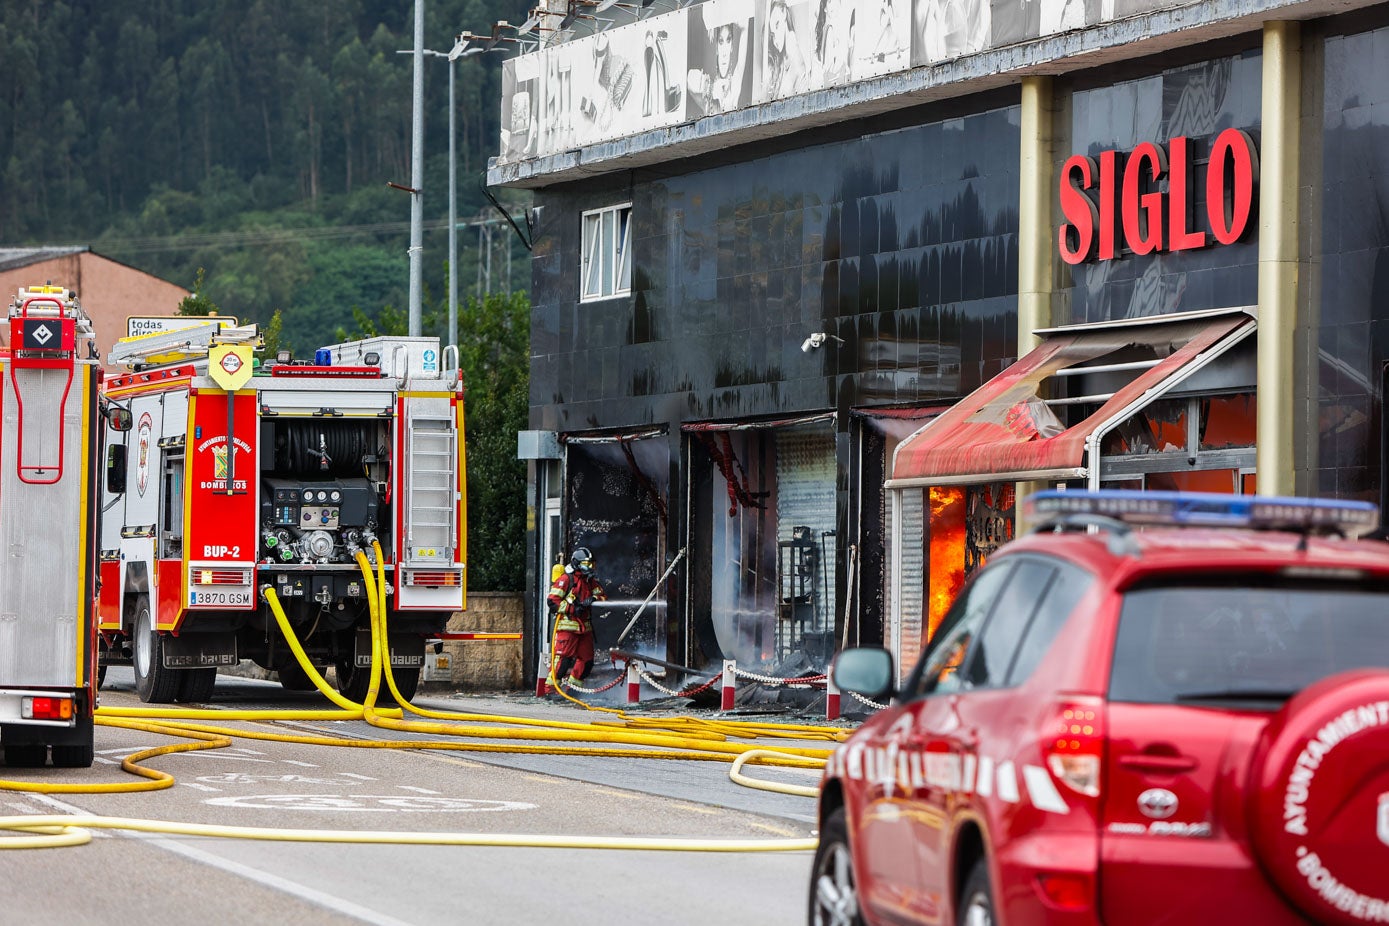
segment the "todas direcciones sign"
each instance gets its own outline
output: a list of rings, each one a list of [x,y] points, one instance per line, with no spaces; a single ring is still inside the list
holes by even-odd
[[[1252,138],[1242,130],[1230,128],[1222,132],[1212,141],[1203,176],[1198,176],[1190,138],[1171,138],[1166,147],[1146,141],[1125,155],[1113,149],[1095,156],[1075,155],[1066,160],[1060,174],[1060,204],[1065,220],[1058,232],[1059,255],[1072,266],[1090,260],[1111,260],[1125,248],[1137,255],[1232,244],[1244,235],[1251,224],[1259,161]],[[1198,196],[1203,182],[1205,196]]]

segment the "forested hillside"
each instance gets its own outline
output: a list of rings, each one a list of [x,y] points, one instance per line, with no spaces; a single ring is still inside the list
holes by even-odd
[[[409,195],[385,184],[410,184],[412,62],[413,28],[414,0],[8,0],[0,5],[0,245],[89,244],[102,253],[192,288],[199,268],[206,268],[205,295],[228,312],[265,321],[282,309],[285,339],[302,352],[342,327],[352,329],[354,306],[374,319],[387,304],[404,310],[408,288]],[[497,152],[501,53],[496,52],[456,62],[459,221],[494,216],[480,190],[487,157]],[[441,308],[446,295],[448,63],[426,56],[425,312]],[[488,32],[493,21],[525,19],[526,0],[426,0],[425,46],[447,52],[459,31]],[[529,276],[516,235],[504,224],[493,231],[492,289],[507,289],[505,243],[514,246],[511,288],[526,288]],[[478,282],[479,232],[459,232],[460,298],[473,294]]]
[[[303,357],[342,334],[406,333],[410,196],[386,185],[411,183],[412,56],[415,0],[1,0],[0,5],[0,246],[80,244],[191,289],[205,279],[191,312],[211,308],[267,324],[281,311],[282,341]],[[524,465],[515,460],[515,432],[526,424],[529,269],[525,251],[508,224],[492,230],[490,297],[481,298],[479,231],[459,231],[460,358],[468,389],[469,583],[474,590],[516,590],[524,582]],[[444,58],[426,57],[424,333],[443,335],[447,316],[448,68]],[[498,143],[501,54],[491,53],[456,61],[459,219],[498,218],[482,193],[483,172]],[[425,47],[447,53],[459,31],[490,32],[494,20],[523,21],[526,0],[426,0]],[[520,206],[526,199],[497,190],[498,197]]]

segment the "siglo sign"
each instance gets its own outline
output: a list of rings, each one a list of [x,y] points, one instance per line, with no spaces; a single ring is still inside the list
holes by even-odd
[[[1127,250],[1136,255],[1187,250],[1238,242],[1248,230],[1253,216],[1259,160],[1254,142],[1246,132],[1233,128],[1222,131],[1212,142],[1202,176],[1198,177],[1191,138],[1173,137],[1165,146],[1145,141],[1126,154],[1116,150],[1102,151],[1098,156],[1072,155],[1062,166],[1059,186],[1060,206],[1065,219],[1058,231],[1059,255],[1071,266],[1092,260],[1112,260]],[[1205,182],[1204,210],[1196,209],[1200,183]]]

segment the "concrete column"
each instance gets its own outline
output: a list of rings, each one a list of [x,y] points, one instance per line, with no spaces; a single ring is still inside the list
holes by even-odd
[[[1259,309],[1257,361],[1257,490],[1262,494],[1295,495],[1296,438],[1294,398],[1295,368],[1294,335],[1296,326],[1299,264],[1298,239],[1298,186],[1300,159],[1301,41],[1298,22],[1267,22],[1263,28],[1262,83],[1262,132],[1259,175],[1258,297]]]
[[[1056,232],[1052,222],[1054,139],[1052,84],[1051,77],[1033,76],[1023,78],[1020,121],[1019,247],[1017,356],[1022,357],[1040,343],[1032,331],[1050,326]]]
[[[1056,229],[1052,220],[1053,170],[1055,155],[1055,110],[1051,77],[1031,76],[1023,78],[1021,89],[1019,206],[1019,260],[1017,354],[1020,359],[1040,343],[1032,331],[1051,326],[1051,302],[1054,280]],[[1018,535],[1026,531],[1027,527],[1021,511],[1021,501],[1026,495],[1045,487],[1043,482],[1019,482],[1015,489],[1019,505],[1015,522]]]

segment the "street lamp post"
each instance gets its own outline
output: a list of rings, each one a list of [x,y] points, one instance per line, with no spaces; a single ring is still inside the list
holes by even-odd
[[[415,11],[413,57],[414,61],[412,115],[411,235],[409,251],[409,300],[408,311],[409,335],[414,338],[421,335],[423,220],[423,98],[424,90],[423,67],[424,23],[424,0],[415,0]]]

